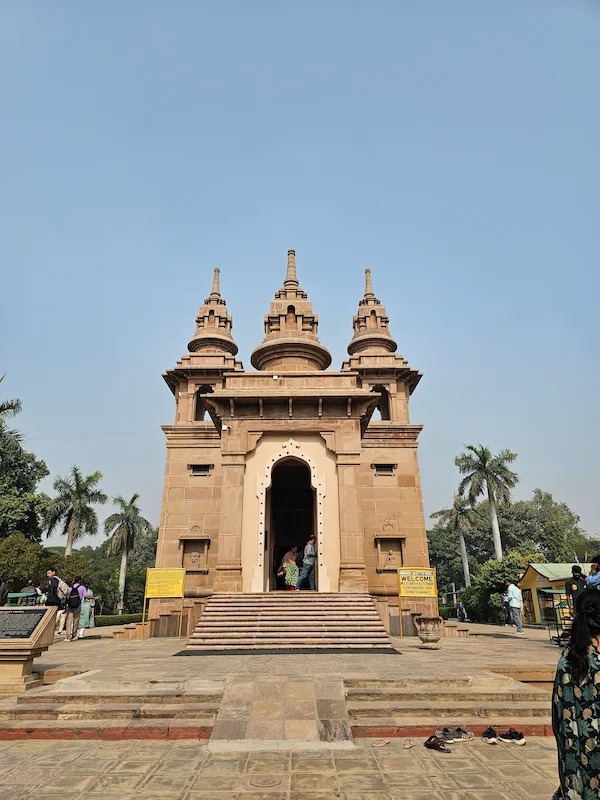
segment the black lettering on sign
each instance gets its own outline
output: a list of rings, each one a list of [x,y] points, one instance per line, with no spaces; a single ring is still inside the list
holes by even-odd
[[[32,635],[46,612],[46,608],[32,608],[14,609],[0,608],[0,639],[27,639]]]

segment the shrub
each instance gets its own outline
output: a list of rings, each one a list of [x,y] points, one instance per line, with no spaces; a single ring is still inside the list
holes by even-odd
[[[138,614],[108,615],[95,616],[96,627],[100,627],[138,623],[142,621],[142,613]]]

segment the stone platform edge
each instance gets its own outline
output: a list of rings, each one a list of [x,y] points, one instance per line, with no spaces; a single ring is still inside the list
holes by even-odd
[[[386,725],[373,725],[367,726],[351,725],[352,734],[354,739],[367,738],[395,738],[412,737],[419,738],[423,737],[427,738],[436,732],[433,725],[409,725],[394,726]],[[481,724],[470,725],[460,721],[460,726],[464,729],[474,733],[477,738],[491,725],[499,732],[515,725],[526,737],[530,736],[541,737],[554,737],[551,723],[524,724],[520,722],[504,723],[494,725],[492,721],[487,720]],[[440,720],[438,728],[449,726],[447,720]]]

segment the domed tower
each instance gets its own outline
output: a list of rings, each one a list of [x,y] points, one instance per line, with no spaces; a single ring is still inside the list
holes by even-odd
[[[312,311],[312,303],[308,300],[306,292],[300,287],[296,274],[295,251],[289,250],[286,276],[283,286],[276,294],[270,305],[270,312],[265,317],[265,340],[252,352],[251,363],[257,370],[264,371],[290,372],[295,371],[316,371],[325,370],[331,363],[331,354],[319,341],[317,336],[318,318]]]
[[[343,369],[359,372],[362,387],[381,395],[377,408],[382,422],[392,422],[409,423],[408,407],[409,397],[421,378],[421,374],[410,367],[404,358],[396,353],[397,344],[389,332],[389,320],[385,308],[373,292],[371,269],[366,269],[365,274],[365,294],[359,302],[358,312],[353,318],[354,335],[348,347],[349,361],[344,363]]]
[[[234,341],[231,333],[232,327],[232,317],[228,314],[225,300],[220,295],[220,269],[215,267],[212,289],[211,293],[199,310],[196,320],[196,330],[194,336],[188,345],[188,350],[193,353],[214,353],[225,352],[234,356],[238,353],[238,348]]]

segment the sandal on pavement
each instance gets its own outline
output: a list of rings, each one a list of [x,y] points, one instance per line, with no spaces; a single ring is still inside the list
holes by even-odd
[[[434,735],[433,735],[423,743],[426,748],[435,750],[439,752],[450,753],[451,751],[441,739]]]
[[[380,739],[373,743],[373,747],[382,747],[389,744],[391,740],[384,739]]]
[[[404,749],[410,749],[414,747],[415,747],[415,742],[409,739],[407,739],[403,745]]]

